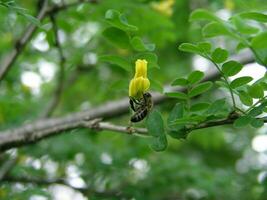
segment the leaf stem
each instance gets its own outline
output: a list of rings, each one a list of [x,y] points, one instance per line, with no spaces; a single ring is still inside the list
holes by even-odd
[[[231,97],[234,109],[240,110],[240,109],[236,107],[236,104],[232,88],[231,88],[226,76],[224,74],[220,68],[217,63],[216,63],[208,56],[207,55],[207,59],[209,59],[215,66],[225,81],[226,84],[229,90]]]
[[[249,108],[245,111],[246,114],[253,109],[260,103],[267,98],[267,96],[265,96],[263,97],[256,102]]]

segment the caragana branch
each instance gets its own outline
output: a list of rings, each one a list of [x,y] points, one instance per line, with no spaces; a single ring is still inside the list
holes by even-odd
[[[53,136],[61,133],[64,131],[71,130],[79,128],[84,128],[84,121],[91,121],[100,118],[104,120],[116,117],[129,112],[129,101],[128,97],[127,97],[120,100],[112,101],[89,110],[80,112],[72,113],[66,116],[55,118],[44,119],[35,121],[21,126],[17,128],[0,131],[0,151],[3,151],[12,148],[29,144],[34,143],[44,138]],[[155,105],[162,103],[169,99],[168,97],[159,93],[152,92],[153,100]],[[247,55],[239,57],[233,58],[245,64],[252,61],[251,55]],[[213,71],[208,76],[202,81],[215,80],[219,77],[218,73]],[[166,87],[169,91],[174,90],[184,91],[184,88],[172,88]],[[113,131],[120,132],[127,132],[125,128],[120,129],[116,125],[117,129]],[[105,128],[109,130],[106,126]]]

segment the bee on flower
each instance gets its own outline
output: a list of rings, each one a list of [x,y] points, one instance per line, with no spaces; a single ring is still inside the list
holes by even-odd
[[[135,74],[134,78],[130,81],[129,88],[129,95],[130,101],[129,101],[131,109],[135,112],[131,118],[131,122],[138,122],[144,119],[152,109],[153,103],[151,93],[147,92],[150,86],[150,82],[148,78],[147,77],[147,61],[145,60],[138,59],[135,64]]]

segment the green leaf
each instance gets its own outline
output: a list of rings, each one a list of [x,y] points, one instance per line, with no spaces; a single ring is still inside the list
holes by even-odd
[[[169,115],[167,119],[168,129],[169,129],[167,133],[172,137],[176,139],[184,138],[185,136],[185,132],[187,132],[183,129],[185,128],[184,125],[173,125],[173,122],[177,119],[179,119],[183,117],[184,113],[184,104],[182,103],[177,103],[172,110]]]
[[[207,54],[209,54],[211,50],[211,44],[208,42],[199,42],[197,45],[199,49],[203,52]]]
[[[222,67],[222,72],[227,76],[233,76],[237,74],[239,72],[240,72],[243,66],[242,64],[236,61],[230,60],[232,61],[229,61],[223,64]]]
[[[152,140],[152,144],[151,146],[153,150],[158,151],[162,151],[166,149],[167,147],[167,139],[165,134],[164,123],[161,115],[158,111],[154,109],[148,116],[146,122],[147,130],[148,128],[148,133],[152,136],[153,136]]]
[[[204,82],[199,84],[190,90],[188,96],[189,94],[190,99],[191,98],[195,96],[199,95],[205,92],[211,88],[212,86],[212,82],[208,81],[209,82]]]
[[[117,28],[112,27],[105,29],[103,32],[103,36],[110,42],[114,45],[121,48],[125,49],[129,48],[129,38],[127,34],[123,31]]]
[[[246,23],[237,15],[237,16],[232,17],[231,20],[232,22],[235,26],[238,31],[243,34],[255,34],[259,32],[259,29],[253,26],[249,25]]]
[[[205,25],[203,29],[202,28],[202,32],[203,36],[208,38],[211,37],[222,36],[220,35],[228,36],[232,36],[233,38],[233,34],[224,26],[220,23],[216,22],[210,22],[209,24]]]
[[[192,53],[200,54],[202,53],[200,49],[199,50],[198,46],[195,45],[190,43],[183,43],[179,46],[179,50],[182,51]]]
[[[220,19],[215,15],[207,10],[203,9],[198,9],[194,10],[191,14],[189,19],[190,21],[201,20],[217,21],[220,21]]]
[[[181,86],[187,86],[188,84],[188,80],[184,78],[179,78],[175,79],[171,85],[174,86],[178,85]]]
[[[154,137],[150,140],[153,140],[151,141],[151,145],[150,146],[153,150],[158,152],[163,151],[167,148],[168,142],[166,136],[160,136],[158,137]]]
[[[221,63],[225,61],[226,61],[226,60],[228,57],[228,51],[227,51],[224,49],[220,48],[216,48],[213,52],[211,56],[212,60],[217,63]]]
[[[125,16],[126,15],[124,15],[117,11],[112,9],[109,9],[105,14],[106,21],[107,21],[110,25],[125,31],[137,31],[138,29],[137,27],[129,24]]]
[[[243,104],[247,106],[251,106],[253,103],[253,99],[248,95],[249,94],[243,91],[239,91],[238,95],[240,100]]]
[[[186,139],[188,135],[188,129],[187,131],[184,127],[183,129],[175,130],[172,129],[168,130],[167,134],[168,132],[168,136],[169,134],[172,138],[179,139]],[[185,126],[179,125],[175,125],[178,126],[183,127]]]
[[[182,103],[176,103],[176,104],[170,113],[168,117],[167,122],[168,126],[175,120],[183,117],[184,113],[184,104]]]
[[[264,92],[263,87],[259,84],[254,84],[248,87],[248,92],[251,97],[257,99],[262,98],[264,96]]]
[[[183,100],[187,100],[188,98],[186,94],[182,92],[177,91],[175,92],[170,92],[164,93],[168,96],[174,98],[182,99]]]
[[[146,122],[146,124],[149,134],[154,137],[158,137],[164,134],[164,125],[162,117],[160,113],[160,112],[155,109],[148,115]]]
[[[153,53],[148,52],[146,53],[139,53],[134,56],[134,60],[140,59],[144,59],[147,60],[148,64],[148,67],[151,68],[158,68],[158,69],[160,68],[158,64],[158,59],[157,55]]]
[[[206,118],[206,116],[194,115],[196,116],[186,116],[186,117],[174,120],[173,125],[195,125],[205,120]]]
[[[263,14],[264,13],[254,12],[244,12],[238,15],[240,16],[240,17],[244,19],[248,19],[253,20],[260,22],[267,22],[267,15]]]
[[[243,76],[245,77],[241,77],[237,78],[230,83],[230,87],[234,89],[238,87],[242,86],[252,81],[253,79],[252,77],[248,76]]]
[[[251,42],[253,48],[258,49],[266,49],[267,47],[267,32],[262,32],[264,33],[261,33],[254,37]]]
[[[262,114],[263,110],[264,107],[260,106],[258,106],[256,107],[251,110],[250,111],[248,114],[249,116],[254,117],[258,116],[258,115]]]
[[[131,44],[136,51],[153,51],[155,48],[155,44],[145,44],[140,37],[136,36],[131,39]]]
[[[251,126],[255,128],[259,128],[263,126],[264,125],[264,121],[260,119],[253,118],[250,123]]]
[[[209,108],[206,112],[207,115],[215,115],[221,112],[222,111],[224,111],[224,107],[226,106],[226,101],[223,97],[223,99],[219,99],[215,101],[211,104]]]
[[[211,103],[204,102],[200,102],[202,103],[197,103],[191,106],[190,110],[194,112],[205,110],[209,108],[210,104]]]
[[[234,127],[238,128],[243,127],[249,124],[251,123],[249,122],[251,122],[253,118],[249,116],[245,115],[247,116],[242,116],[235,120],[233,126],[234,124]]]
[[[119,66],[123,69],[127,71],[131,71],[132,66],[130,64],[127,60],[119,56],[113,55],[103,55],[98,57],[99,61],[102,61],[106,62]]]
[[[204,75],[205,74],[201,71],[194,71],[190,73],[187,79],[190,84],[195,84],[199,82],[199,81],[203,79]]]
[[[266,65],[267,65],[267,32],[263,32],[254,37],[251,42],[251,45],[254,50],[256,54],[257,55],[256,60],[259,64]]]

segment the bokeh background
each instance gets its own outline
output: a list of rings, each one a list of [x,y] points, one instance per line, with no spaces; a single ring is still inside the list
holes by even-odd
[[[15,159],[6,179],[0,180],[0,200],[50,200],[123,199],[149,199],[153,200],[164,199],[222,199],[237,200],[267,199],[267,143],[266,126],[257,130],[252,128],[238,129],[228,126],[223,126],[195,131],[185,140],[180,141],[169,138],[169,146],[165,152],[154,152],[149,146],[146,138],[129,136],[109,131],[100,132],[84,129],[76,129],[41,141],[37,143],[2,152],[0,159],[1,167],[10,159]],[[198,42],[203,40],[201,33],[201,24],[188,22],[190,12],[197,8],[206,8],[225,20],[237,12],[253,10],[265,12],[267,8],[267,0],[164,0],[160,1],[140,0],[100,0],[92,3],[82,3],[58,12],[55,16],[58,28],[59,41],[66,59],[64,75],[66,84],[55,109],[51,115],[57,117],[93,108],[112,100],[119,100],[128,96],[128,84],[133,74],[116,65],[104,62],[98,59],[101,55],[110,54],[120,55],[128,59],[134,69],[135,52],[107,40],[102,33],[109,26],[105,21],[106,10],[115,9],[126,15],[129,23],[138,27],[137,35],[146,41],[155,44],[159,68],[149,68],[148,76],[152,79],[151,90],[162,92],[163,86],[171,83],[175,78],[186,76],[190,71],[197,69],[208,73],[212,68],[207,61],[199,57],[180,52],[177,46],[183,42]],[[53,97],[60,68],[60,56],[55,41],[51,20],[48,16],[42,22],[42,26],[37,30],[0,85],[0,130],[17,127],[40,118]],[[0,6],[0,58],[2,62],[12,49],[16,40],[22,35],[30,21],[13,11]],[[265,68],[251,61],[243,70],[240,75],[251,75],[257,80],[264,74]],[[26,9],[29,14],[36,16],[41,1],[31,0],[21,0],[16,3]],[[236,51],[234,42],[226,38],[212,39],[214,45],[226,48],[234,55],[245,53]],[[208,100],[228,96],[224,90],[214,89],[200,98]],[[168,114],[176,101],[172,99],[156,106],[163,114]],[[127,114],[110,118],[109,121],[126,126],[130,116],[130,110]],[[50,0],[49,5],[69,4],[76,1],[66,0]]]

